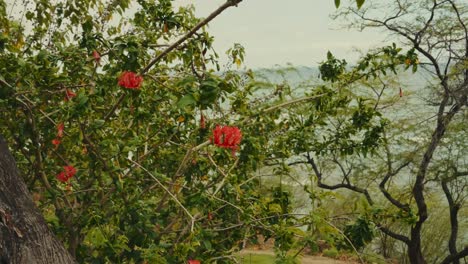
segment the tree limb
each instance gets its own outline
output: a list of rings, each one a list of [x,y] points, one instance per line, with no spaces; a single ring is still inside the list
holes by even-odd
[[[220,14],[226,9],[233,6],[238,6],[236,5],[244,0],[227,0],[224,4],[217,9],[206,18],[200,22],[195,26],[188,32],[175,42],[164,50],[147,64],[147,66],[140,71],[140,75],[145,75],[151,68],[155,64],[175,49],[181,44],[192,36],[201,28],[206,25],[212,20]],[[104,118],[106,122],[113,114],[118,106],[123,100],[126,96],[125,92],[121,96]]]
[[[465,247],[463,250],[454,255],[452,255],[452,254],[446,257],[441,263],[442,264],[447,264],[451,263],[455,260],[458,260],[467,256],[468,256],[468,247]]]
[[[449,189],[446,180],[442,180],[441,182],[442,188],[447,200],[449,205],[450,223],[450,229],[451,229],[448,246],[449,247],[449,251],[451,255],[456,255],[457,253],[457,245],[456,245],[458,233],[458,212],[460,208],[459,204],[455,203],[455,202]],[[453,264],[459,264],[459,260],[453,260]]]
[[[243,0],[227,0],[225,3],[213,12],[206,18],[200,22],[193,28],[178,40],[153,59],[148,64],[145,68],[141,70],[140,74],[143,75],[147,73],[153,65],[163,58],[169,53],[176,48],[186,40],[196,33],[199,29],[203,27],[220,14],[226,9],[233,6],[237,6]]]

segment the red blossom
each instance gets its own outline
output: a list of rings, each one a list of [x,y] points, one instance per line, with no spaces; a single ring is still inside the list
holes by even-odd
[[[60,172],[56,177],[59,181],[64,183],[68,181],[68,179],[66,175],[65,176],[65,172]]]
[[[66,89],[66,95],[64,99],[66,101],[68,101],[74,97],[76,97],[76,93],[75,93],[69,89]]]
[[[188,260],[188,264],[200,264],[202,263],[198,260]]]
[[[403,93],[402,88],[399,88],[399,96],[402,97],[403,97]]]
[[[55,148],[58,148],[58,145],[62,142],[57,138],[56,138],[52,140],[52,144],[55,145]]]
[[[57,126],[57,132],[58,130],[57,135],[60,139],[61,138],[63,137],[64,129],[64,125],[63,123],[59,123]]]
[[[95,50],[94,50],[92,54],[94,59],[95,59],[96,63],[99,64],[100,62],[101,57],[99,52]]]
[[[136,73],[128,71],[124,71],[120,76],[118,81],[118,85],[125,88],[132,89],[139,89],[143,81],[143,77],[136,74]]]
[[[65,166],[63,166],[64,170],[64,171],[61,172],[56,176],[58,180],[65,183],[66,182],[70,179],[76,174],[77,170],[73,166],[69,165]]]
[[[220,147],[225,148],[232,149],[233,151],[237,149],[239,144],[240,144],[242,138],[242,134],[239,128],[235,127],[227,126],[221,126],[217,125],[215,129],[213,131],[213,135],[212,142],[216,145]]]

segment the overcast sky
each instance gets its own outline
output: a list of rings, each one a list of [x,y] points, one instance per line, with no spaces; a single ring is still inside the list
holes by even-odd
[[[245,0],[236,7],[230,8],[212,21],[209,25],[208,31],[215,37],[215,48],[221,55],[236,42],[242,44],[246,50],[246,58],[245,65],[250,68],[268,67],[290,63],[296,66],[316,66],[318,62],[324,60],[328,49],[339,57],[352,61],[358,57],[357,53],[353,53],[353,48],[358,48],[365,51],[370,47],[381,44],[384,36],[375,32],[362,32],[339,29],[344,22],[333,21],[329,16],[335,11],[334,0]],[[195,7],[197,16],[206,17],[226,0],[176,0],[176,5],[187,5],[192,3]]]
[[[360,32],[343,29],[344,21],[334,21],[329,16],[336,10],[333,0],[243,0],[238,6],[229,8],[209,23],[208,31],[215,37],[214,47],[221,56],[235,43],[241,43],[246,49],[245,67],[250,68],[269,67],[291,63],[296,66],[315,66],[325,59],[328,49],[337,56],[351,62],[356,60],[358,53],[352,51],[356,48],[365,51],[371,47],[381,45],[385,36],[371,31]],[[194,4],[197,17],[206,17],[227,0],[174,0],[175,6]],[[343,5],[355,0],[342,0]],[[24,9],[20,5],[16,5],[14,10]],[[7,0],[9,4],[16,3],[16,0]],[[220,59],[223,64],[226,60],[226,55]]]

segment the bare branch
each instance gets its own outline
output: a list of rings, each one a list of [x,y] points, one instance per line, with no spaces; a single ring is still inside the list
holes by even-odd
[[[362,260],[361,256],[358,251],[353,244],[346,234],[330,222],[324,219],[323,219],[325,223],[326,223],[339,232],[351,246],[355,252],[358,257],[360,261],[360,263],[364,263],[363,258]]]
[[[409,211],[410,209],[408,204],[404,204],[397,200],[386,190],[385,186],[389,179],[393,176],[397,175],[401,169],[405,168],[406,167],[410,164],[410,162],[406,162],[401,165],[394,171],[390,169],[386,175],[384,177],[379,185],[380,190],[383,194],[391,203],[397,207],[406,211]]]
[[[191,227],[190,229],[192,233],[194,230],[194,225],[195,219],[191,214],[182,204],[177,198],[177,197],[168,190],[153,174],[140,164],[130,159],[127,159],[135,165],[140,168],[147,173],[150,177],[154,179],[159,186],[168,194],[169,194],[176,203],[184,210],[187,215],[191,220]]]
[[[453,262],[453,261],[461,259],[467,256],[468,256],[468,247],[465,247],[463,250],[454,255],[450,255],[445,258],[441,263],[442,264],[448,264]]]
[[[343,188],[351,190],[355,192],[363,194],[366,198],[369,204],[372,205],[373,201],[369,193],[366,189],[361,188],[348,183],[344,183],[332,185],[329,185],[322,182],[323,178],[321,173],[316,164],[314,159],[310,156],[310,153],[307,153],[307,160],[310,165],[311,165],[314,172],[316,176],[318,181],[317,182],[318,187],[331,190],[341,189]]]
[[[451,231],[448,245],[450,254],[452,255],[456,255],[457,253],[457,245],[458,227],[459,229],[458,220],[458,214],[460,207],[460,205],[456,203],[455,202],[449,189],[446,180],[442,180],[441,182],[442,188],[447,200],[449,205],[450,223]],[[459,264],[459,261],[456,260],[452,261],[456,264]]]
[[[410,242],[410,239],[406,236],[399,234],[396,233],[390,230],[389,228],[385,227],[378,223],[376,223],[376,225],[382,232],[391,237],[398,240],[403,242],[407,244],[411,243]]]

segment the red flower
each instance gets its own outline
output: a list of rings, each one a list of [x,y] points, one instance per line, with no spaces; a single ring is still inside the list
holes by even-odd
[[[143,80],[142,76],[140,76],[133,72],[128,71],[124,71],[120,76],[118,81],[118,85],[129,89],[139,89]]]
[[[57,135],[59,138],[63,137],[64,129],[64,125],[63,123],[59,123],[57,126],[57,131],[58,131]]]
[[[227,148],[229,149],[236,150],[241,141],[242,137],[242,134],[239,128],[235,127],[227,126],[221,126],[217,125],[215,129],[213,131],[213,135],[212,142],[216,145],[223,148]]]
[[[96,63],[98,64],[100,63],[100,59],[101,57],[98,51],[94,50],[92,54],[94,59],[95,59]]]
[[[402,97],[403,97],[403,93],[402,88],[399,88],[399,96]]]
[[[202,263],[198,260],[188,260],[188,264],[200,264]]]
[[[77,170],[73,166],[69,165],[65,166],[63,166],[64,170],[64,171],[61,172],[56,176],[58,180],[65,183],[66,182],[70,179],[76,174]]]
[[[52,140],[52,144],[55,145],[56,150],[57,149],[59,144],[62,142],[58,139],[56,138]]]
[[[64,183],[68,181],[68,179],[66,175],[65,176],[65,172],[60,172],[56,177],[59,181]]]
[[[68,101],[74,97],[76,97],[76,93],[75,93],[72,91],[68,89],[66,89],[66,95],[64,99],[66,101]]]

